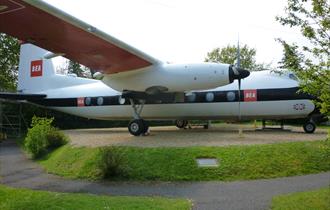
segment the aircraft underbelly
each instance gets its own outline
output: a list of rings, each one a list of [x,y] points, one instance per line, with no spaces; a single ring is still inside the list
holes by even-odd
[[[141,117],[145,119],[160,119],[158,120],[167,119],[238,119],[238,102],[227,102],[225,103],[221,102],[219,103],[198,103],[186,104],[182,103],[170,104],[159,104],[145,105],[141,114]],[[309,100],[284,100],[280,101],[267,101],[245,102],[241,102],[241,113],[242,119],[278,119],[301,118],[305,117],[315,109],[314,104]],[[75,115],[92,119],[114,120],[119,119],[132,119],[133,113],[133,108],[129,105],[115,105],[111,106],[76,107],[53,107],[54,109]]]

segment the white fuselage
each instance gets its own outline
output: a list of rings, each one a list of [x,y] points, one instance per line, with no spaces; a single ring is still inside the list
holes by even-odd
[[[262,71],[258,72],[252,72],[250,76],[242,81],[243,100],[240,104],[241,119],[281,119],[302,118],[306,117],[316,108],[311,100],[306,98],[285,98],[286,91],[298,86],[297,81],[291,78],[289,74],[278,75],[269,71]],[[126,101],[120,98],[121,93],[112,89],[100,81],[94,81],[87,84],[78,85],[57,89],[48,90],[42,93],[47,94],[47,100],[52,101],[45,106],[59,111],[91,119],[113,120],[122,119],[132,119],[133,114],[133,110],[130,104]],[[214,89],[198,91],[194,91],[187,96],[185,102],[179,103],[161,103],[145,104],[141,116],[144,119],[166,120],[167,119],[221,119],[234,120],[238,119],[239,111],[239,107],[237,87],[237,80],[234,83]],[[61,101],[68,104],[63,105]],[[76,100],[80,101],[75,104]],[[259,96],[257,99],[257,91]]]

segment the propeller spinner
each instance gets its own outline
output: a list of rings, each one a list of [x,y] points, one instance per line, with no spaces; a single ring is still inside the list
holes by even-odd
[[[240,80],[245,78],[249,76],[250,75],[250,71],[244,69],[233,65],[232,64],[229,68],[229,76],[230,82],[232,82],[236,79],[240,81]]]

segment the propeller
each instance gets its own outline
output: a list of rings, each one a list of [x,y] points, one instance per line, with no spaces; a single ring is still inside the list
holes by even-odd
[[[238,120],[241,121],[241,97],[242,99],[241,94],[242,79],[246,78],[246,77],[250,76],[250,71],[249,71],[245,69],[241,68],[241,53],[239,44],[239,40],[238,39],[237,46],[237,60],[236,65],[231,65],[229,68],[229,78],[230,82],[233,82],[236,78],[238,81]],[[241,134],[241,131],[240,132]]]
[[[240,68],[240,49],[239,40],[238,38],[237,48],[237,52],[236,75],[238,75],[238,101],[239,99],[238,108],[238,118],[239,122],[241,122],[241,79],[246,77],[249,76],[250,72],[246,70]],[[240,123],[239,129],[239,136],[242,137],[243,137],[243,131]],[[234,68],[234,74],[235,72],[235,66]]]
[[[241,63],[240,56],[240,49],[239,42],[238,40],[237,55],[237,60],[236,65],[231,65],[230,68],[229,72],[230,76],[229,75],[230,82],[233,82],[236,78],[238,81],[238,98],[239,102],[238,109],[238,114],[239,122],[241,119],[241,80],[249,76],[250,74],[250,72],[240,67]]]
[[[240,76],[238,79],[238,97],[239,101],[238,108],[238,117],[239,121],[241,121],[241,74],[239,74]],[[237,65],[236,63],[238,70],[240,67],[240,48],[239,41],[238,39],[237,52]]]

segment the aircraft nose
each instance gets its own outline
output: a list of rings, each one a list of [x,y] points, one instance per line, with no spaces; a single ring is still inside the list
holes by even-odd
[[[249,76],[250,75],[250,71],[246,70],[242,68],[234,67],[236,66],[231,65],[229,68],[229,79],[231,83],[236,79],[239,80],[239,79],[243,79]]]

